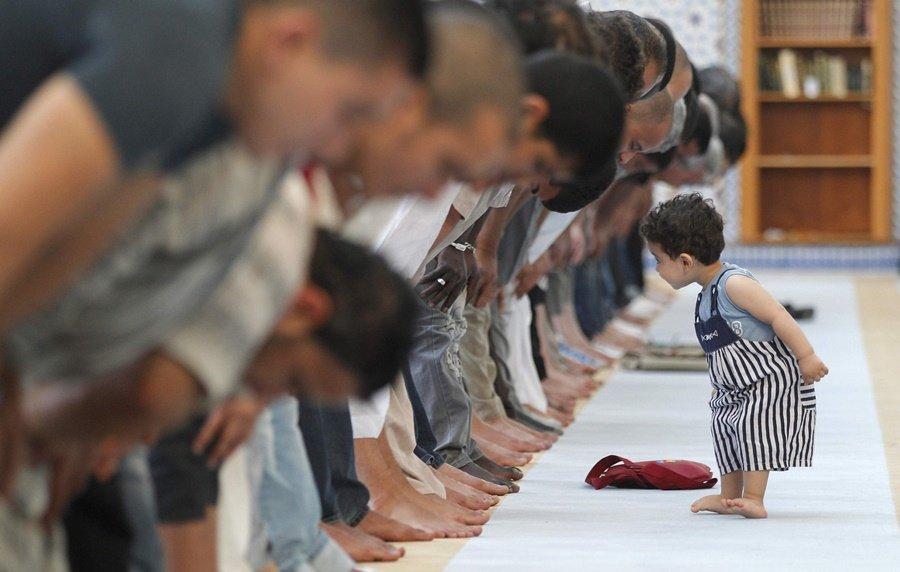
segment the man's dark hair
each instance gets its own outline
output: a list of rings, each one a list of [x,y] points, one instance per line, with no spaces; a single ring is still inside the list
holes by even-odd
[[[415,295],[407,281],[389,267],[383,258],[326,230],[317,230],[316,243],[310,266],[309,280],[328,294],[333,301],[334,311],[328,322],[316,330],[313,335],[322,345],[360,378],[360,396],[366,397],[395,380],[412,346],[413,320],[417,310]]]
[[[578,164],[576,179],[594,179],[604,172],[605,165],[616,152],[620,142],[625,120],[625,99],[615,79],[597,63],[577,55],[563,52],[547,51],[530,56],[526,63],[526,74],[529,91],[539,95],[548,102],[549,114],[541,124],[538,135],[548,139],[554,144],[561,155],[574,158]]]
[[[676,156],[678,150],[677,146],[661,152],[645,154],[645,157],[653,163],[656,167],[655,173],[650,173],[653,174],[664,171],[669,166]]]
[[[704,154],[707,152],[712,135],[712,123],[708,111],[702,106],[697,103],[697,116],[695,122],[693,132],[683,134],[682,139],[682,143],[688,143],[695,140],[699,149],[699,154]]]
[[[246,5],[263,4],[294,4],[314,8],[321,16],[325,27],[324,44],[325,51],[334,57],[371,62],[384,61],[386,56],[403,58],[408,73],[417,78],[423,78],[427,69],[429,57],[429,44],[424,12],[425,0],[243,0]]]
[[[571,52],[588,57],[593,57],[597,50],[595,37],[588,28],[586,15],[574,0],[487,0],[484,4],[507,18],[523,46],[525,55],[548,49]]]
[[[698,73],[702,83],[702,93],[705,93],[712,98],[720,110],[739,115],[741,107],[741,94],[739,84],[731,75],[728,71],[721,67],[717,66],[713,66],[702,69]]]
[[[655,207],[644,219],[640,227],[640,234],[648,242],[658,244],[669,257],[674,259],[683,253],[689,254],[704,264],[712,264],[718,261],[724,248],[723,219],[716,210],[711,200],[705,200],[699,193],[681,194]]]
[[[579,211],[601,197],[606,190],[614,183],[617,170],[617,161],[612,157],[603,167],[602,172],[592,181],[565,183],[558,185],[560,190],[557,196],[542,202],[543,206],[552,212],[567,213]]]
[[[646,60],[637,35],[634,29],[624,18],[616,16],[614,12],[592,12],[588,14],[590,28],[597,38],[598,59],[612,71],[622,86],[629,101],[637,97],[643,88],[643,74]]]
[[[690,89],[683,99],[685,103],[686,113],[684,123],[679,141],[683,143],[694,139],[697,130],[701,119],[701,106],[699,102],[698,95],[693,89]],[[705,145],[708,145],[708,137]]]
[[[735,114],[723,111],[720,115],[720,130],[719,137],[723,144],[726,156],[730,165],[736,164],[742,157],[746,151],[747,143],[747,127],[743,117],[739,114]]]

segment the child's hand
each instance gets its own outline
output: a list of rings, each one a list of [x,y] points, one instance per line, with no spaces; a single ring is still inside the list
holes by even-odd
[[[802,377],[806,386],[819,381],[830,372],[827,367],[821,359],[814,353],[798,361],[800,368]]]

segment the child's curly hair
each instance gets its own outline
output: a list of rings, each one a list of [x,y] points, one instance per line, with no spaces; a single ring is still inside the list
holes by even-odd
[[[673,259],[684,253],[691,255],[704,264],[712,264],[718,261],[724,248],[723,219],[716,210],[711,200],[706,200],[698,193],[680,195],[655,207],[644,219],[640,228],[640,234],[648,242],[659,244],[663,251]]]

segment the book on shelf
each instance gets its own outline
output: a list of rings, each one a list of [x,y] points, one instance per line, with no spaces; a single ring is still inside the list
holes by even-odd
[[[800,73],[797,54],[794,50],[786,49],[781,49],[778,54],[778,71],[783,94],[789,98],[797,98],[801,96]]]
[[[764,37],[777,38],[820,38],[849,39],[855,37],[869,37],[872,27],[872,0],[762,0],[760,4],[760,32]]]
[[[763,54],[759,61],[759,89],[765,93],[778,93],[787,98],[795,99],[803,96],[809,99],[814,99],[823,95],[838,99],[844,99],[851,95],[867,94],[871,93],[873,68],[871,59],[867,57],[856,60],[851,60],[841,54],[829,53],[825,50],[801,51],[785,48],[776,53],[768,52]]]

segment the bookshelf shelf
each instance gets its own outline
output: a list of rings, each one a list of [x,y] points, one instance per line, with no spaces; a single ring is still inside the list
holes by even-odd
[[[748,124],[748,147],[742,170],[742,235],[745,242],[763,244],[866,244],[888,242],[891,238],[891,172],[892,0],[831,0],[812,3],[780,0],[742,0],[742,38],[743,111]],[[802,95],[818,90],[822,95],[813,99]],[[845,98],[831,95],[847,91]]]
[[[790,98],[778,92],[760,92],[758,100],[762,103],[791,103],[804,104],[827,103],[864,103],[871,102],[874,97],[870,94],[861,94],[853,93],[849,94],[845,97],[828,96],[824,95],[817,98],[808,98],[804,97]]]
[[[872,157],[867,155],[762,155],[758,157],[758,166],[762,169],[808,169],[851,168],[870,168],[873,162]]]
[[[758,48],[786,48],[809,49],[870,49],[873,45],[873,40],[869,38],[848,38],[844,39],[832,38],[817,38],[767,37],[758,39],[757,44]]]
[[[767,238],[762,238],[759,243],[770,245],[784,245],[784,246],[809,244],[848,245],[852,246],[857,245],[866,245],[872,242],[871,237],[866,233],[838,233],[816,232],[795,232],[785,232],[783,236],[777,239]]]

